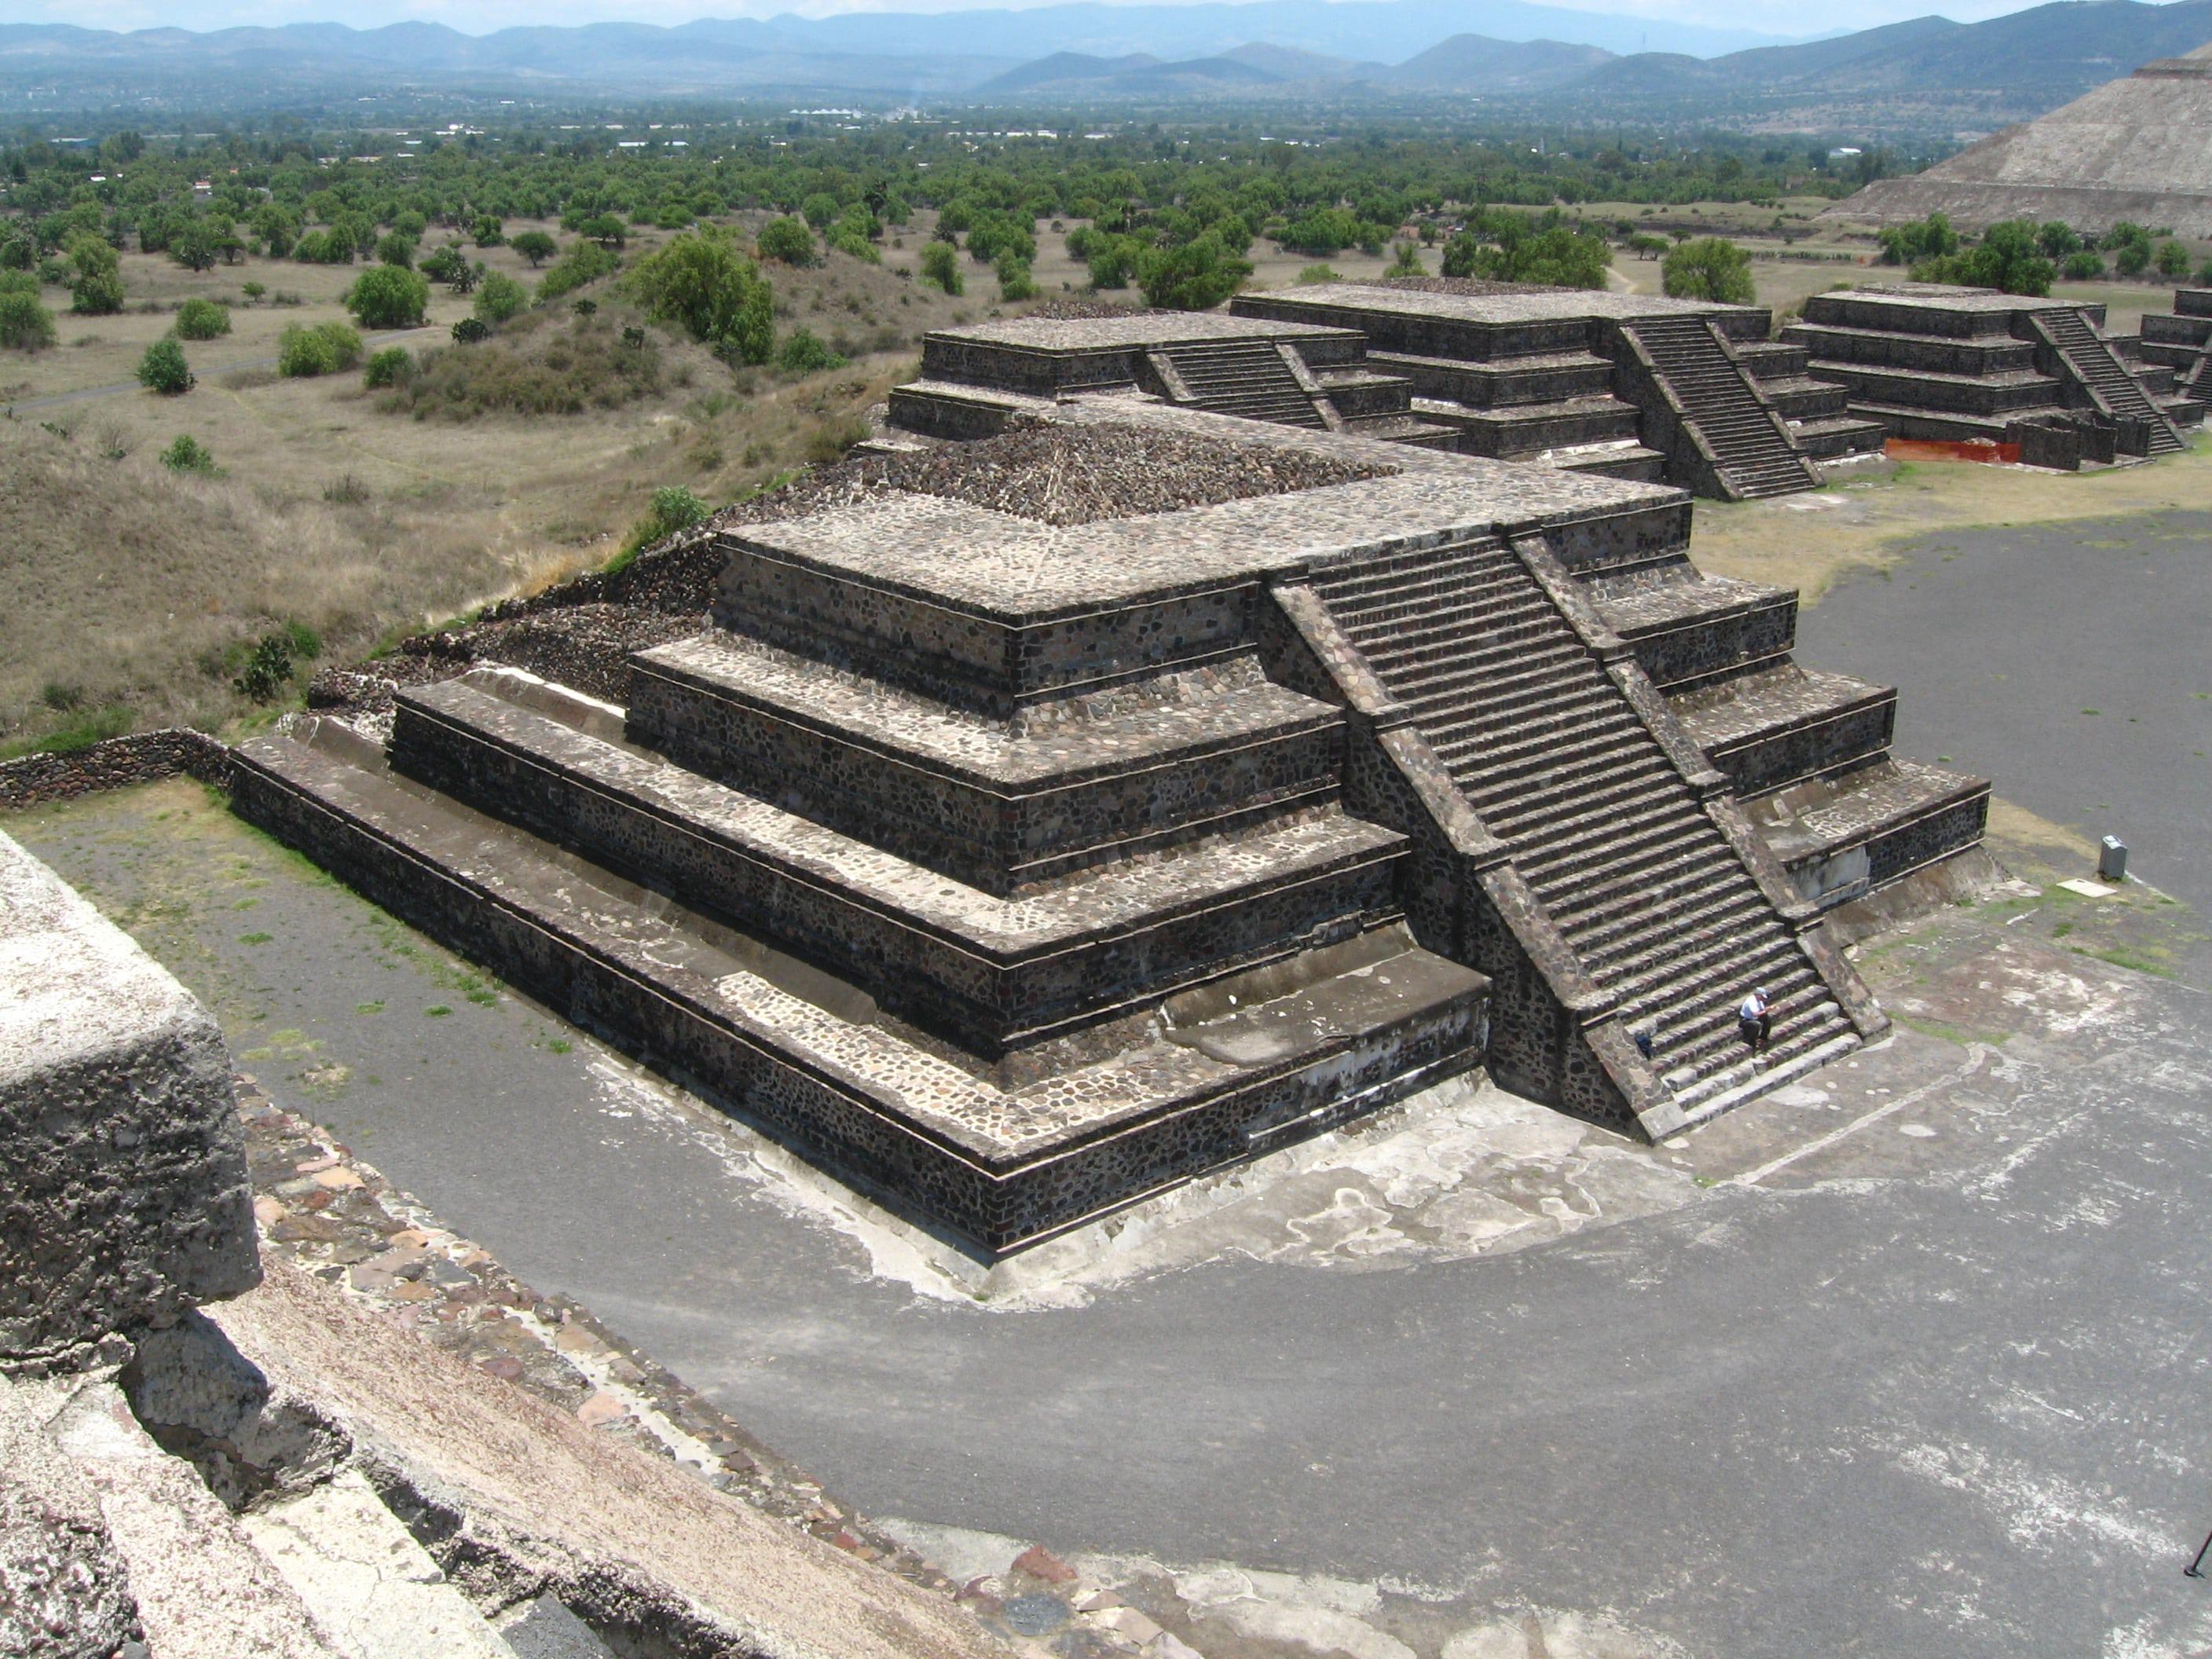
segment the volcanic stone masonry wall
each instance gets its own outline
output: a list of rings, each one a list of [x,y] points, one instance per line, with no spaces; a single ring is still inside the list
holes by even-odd
[[[258,1282],[259,1268],[242,1139],[222,1037],[207,1011],[123,933],[10,838],[0,834],[0,1146],[9,1175],[0,1198],[0,1365],[73,1369],[105,1358],[103,1339],[172,1324],[198,1303],[237,1295]]]

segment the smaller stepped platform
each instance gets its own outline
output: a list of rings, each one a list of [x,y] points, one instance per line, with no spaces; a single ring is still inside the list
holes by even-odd
[[[1802,349],[1813,374],[1847,387],[1850,416],[1879,423],[1890,437],[1953,441],[2019,441],[2022,427],[2071,426],[2085,432],[2081,452],[2148,457],[2176,453],[2183,443],[2169,410],[2101,331],[2102,307],[1936,284],[1904,283],[1833,291],[1808,298],[1802,319],[1784,329],[1782,343]]]
[[[1793,389],[1803,410],[1796,419],[1778,409],[1738,348],[1765,345],[1771,319],[1765,311],[1654,297],[1489,283],[1481,290],[1388,283],[1328,284],[1236,298],[1234,315],[1360,331],[1370,342],[1368,362],[1407,377],[1421,418],[1460,430],[1463,452],[1677,484],[1706,495],[1732,500],[1817,487],[1816,458],[1862,453],[1880,441],[1843,409],[1840,389],[1811,383]]]
[[[2200,424],[2207,410],[2212,408],[2212,288],[2185,288],[2175,290],[2172,312],[2146,313],[2142,319],[2140,336],[2131,343],[2115,336],[2115,347],[2128,346],[2162,409],[2180,425]],[[2162,369],[2170,377],[2162,396],[2149,380],[2149,371]]]

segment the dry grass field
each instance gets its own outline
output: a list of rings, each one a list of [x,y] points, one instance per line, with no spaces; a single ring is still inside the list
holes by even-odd
[[[691,342],[650,329],[659,388],[638,400],[579,413],[416,418],[351,374],[288,380],[270,368],[283,326],[343,318],[343,293],[359,270],[255,262],[194,276],[163,258],[129,255],[123,271],[133,309],[103,319],[57,314],[58,346],[36,354],[0,353],[0,402],[94,393],[11,410],[0,425],[0,754],[51,739],[179,720],[216,727],[260,714],[230,687],[242,649],[280,623],[301,623],[323,636],[326,657],[360,656],[382,639],[604,562],[646,511],[654,489],[679,483],[720,504],[849,440],[863,411],[910,372],[923,330],[988,313],[997,286],[987,276],[961,301],[838,254],[815,270],[772,269],[782,331],[804,325],[852,357],[847,367],[805,376],[731,368]],[[194,295],[235,299],[247,280],[300,296],[300,305],[234,305],[231,337],[185,346],[198,384],[181,398],[156,397],[131,380],[140,354],[172,325],[174,305]],[[429,326],[399,338],[419,352],[440,349],[469,303],[435,288]],[[169,471],[156,457],[184,434],[207,447],[222,472],[212,479]],[[574,325],[563,306],[511,331],[520,352],[541,351]],[[642,322],[602,284],[594,325],[612,331]],[[531,281],[526,264],[504,249],[484,252],[488,263]]]
[[[570,413],[452,415],[458,404],[365,390],[358,372],[293,380],[273,371],[283,328],[343,318],[342,297],[361,269],[253,261],[193,275],[161,256],[124,256],[130,310],[109,318],[70,316],[65,292],[49,289],[60,343],[0,360],[0,753],[173,720],[224,730],[268,717],[231,686],[252,641],[290,623],[320,635],[327,659],[356,658],[389,638],[605,562],[663,485],[684,485],[717,505],[837,452],[866,409],[912,370],[922,332],[1028,308],[1002,305],[992,270],[963,258],[966,293],[956,299],[912,279],[933,224],[926,212],[886,238],[880,267],[836,254],[817,269],[770,266],[782,331],[804,325],[851,360],[846,367],[804,376],[729,368],[690,341],[650,328],[644,392]],[[1752,251],[1760,301],[1785,311],[1836,283],[1876,279],[1869,243],[1800,230],[1825,202],[1784,203],[1797,246],[1849,255],[1835,264],[1784,259],[1771,209],[1653,210],[1652,219],[1740,237]],[[585,356],[641,321],[611,285],[599,285],[597,318],[579,323],[564,302],[512,325],[482,352],[518,377]],[[231,302],[232,334],[185,348],[198,383],[178,398],[143,392],[132,380],[138,359],[195,295]],[[1087,271],[1066,255],[1063,228],[1039,223],[1035,278],[1045,302],[1086,289]],[[441,349],[471,301],[435,288],[426,327],[397,337],[417,354]],[[2166,291],[2139,283],[2064,291],[2106,301],[2123,329]],[[1700,546],[1748,564],[1755,528],[1711,512]],[[213,454],[216,477],[177,474],[157,463],[161,451],[187,434]],[[1287,286],[1315,260],[1254,246],[1256,287]],[[1660,264],[1620,254],[1614,286],[1656,292]],[[1378,276],[1389,261],[1349,251],[1327,263],[1346,277]],[[539,276],[505,246],[471,254],[530,283]],[[1881,537],[1857,524],[1837,540],[1839,557],[1865,556]],[[2011,499],[2014,483],[1978,478],[1941,488]],[[1645,210],[1616,204],[1591,216],[1641,222]],[[627,251],[631,260],[666,238],[647,231]],[[257,304],[244,301],[248,281],[270,290]]]

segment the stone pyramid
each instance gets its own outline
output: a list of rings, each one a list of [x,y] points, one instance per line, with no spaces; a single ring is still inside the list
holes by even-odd
[[[2118,221],[2130,221],[2190,237],[2212,236],[2212,43],[2180,58],[2155,60],[2034,121],[2002,131],[1914,178],[1877,181],[1822,216],[1838,220],[1887,224],[1915,220],[1941,210],[1963,228],[1977,229],[2005,219],[2060,220],[2085,233],[2100,233]]]

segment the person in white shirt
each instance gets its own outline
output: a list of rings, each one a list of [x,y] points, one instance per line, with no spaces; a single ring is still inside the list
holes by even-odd
[[[1764,1053],[1771,1040],[1771,1018],[1767,994],[1762,987],[1753,990],[1738,1009],[1739,1028],[1742,1039],[1755,1054]]]

